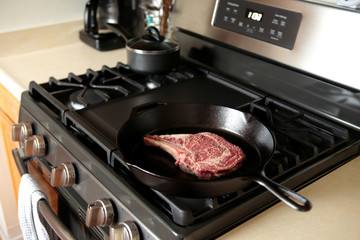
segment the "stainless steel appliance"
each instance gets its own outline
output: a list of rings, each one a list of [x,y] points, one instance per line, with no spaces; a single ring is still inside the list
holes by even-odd
[[[157,107],[157,102],[209,104],[225,106],[252,114],[272,131],[276,140],[276,149],[264,171],[270,179],[297,191],[359,155],[360,137],[360,117],[360,101],[355,62],[336,60],[348,58],[350,52],[360,55],[354,47],[360,40],[359,35],[348,22],[360,21],[360,13],[299,1],[280,0],[275,2],[267,0],[247,1],[237,0],[197,1],[183,0],[175,2],[171,14],[172,37],[179,41],[182,59],[177,67],[168,73],[143,75],[132,71],[128,65],[120,63],[97,70],[89,70],[81,75],[69,74],[68,78],[58,79],[51,78],[45,83],[30,82],[29,90],[22,94],[19,124],[14,125],[14,138],[21,142],[22,148],[14,150],[15,159],[25,172],[24,162],[34,164],[59,194],[59,217],[77,238],[112,239],[122,235],[130,239],[208,239],[215,238],[275,204],[278,200],[258,184],[251,184],[240,190],[226,195],[201,198],[172,196],[153,190],[140,182],[130,171],[118,146],[117,139],[120,129],[134,112],[144,112]],[[338,45],[345,35],[347,42],[339,49]],[[337,59],[329,59],[326,55],[330,50]]]

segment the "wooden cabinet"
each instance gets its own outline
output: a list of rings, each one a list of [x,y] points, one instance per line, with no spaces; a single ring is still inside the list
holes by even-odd
[[[19,186],[20,181],[21,177],[18,171],[15,163],[12,156],[11,149],[19,147],[18,143],[12,141],[12,135],[11,130],[14,123],[18,122],[18,118],[20,102],[2,85],[0,83],[0,131],[1,135],[0,144],[3,144],[3,148],[5,151],[3,155],[6,157],[7,166],[2,166],[2,168],[9,168],[10,175],[12,187],[14,192],[15,199],[17,199]]]

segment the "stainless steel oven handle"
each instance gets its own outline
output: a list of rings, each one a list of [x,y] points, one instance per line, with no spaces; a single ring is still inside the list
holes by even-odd
[[[58,216],[54,213],[48,203],[45,199],[43,199],[39,201],[39,210],[42,215],[46,220],[50,226],[61,240],[62,239],[76,240],[76,239],[63,223],[59,220]],[[24,162],[26,160],[31,159],[27,157],[23,158],[25,157],[21,148],[19,149],[12,149],[12,154],[16,164],[21,176],[29,172]]]
[[[76,239],[72,234],[70,230],[68,230],[66,226],[60,221],[58,217],[52,210],[46,200],[45,201],[44,199],[39,201],[39,210],[42,215],[46,220],[50,226],[54,231],[60,239],[71,240],[76,240]]]
[[[18,149],[12,149],[12,154],[14,159],[19,172],[21,176],[28,172],[27,168],[24,162],[27,159],[25,158],[24,157],[24,153],[22,148]]]

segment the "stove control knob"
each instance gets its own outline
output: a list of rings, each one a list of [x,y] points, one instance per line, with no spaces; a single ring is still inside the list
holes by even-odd
[[[108,226],[113,223],[115,215],[113,206],[110,200],[106,198],[105,198],[95,201],[95,202],[88,205],[87,208],[85,223],[87,227],[100,226]]]
[[[58,166],[54,167],[51,168],[50,177],[50,184],[52,187],[67,186],[75,185],[76,175],[75,169],[72,163],[63,163]]]
[[[20,123],[14,124],[12,127],[12,140],[15,141],[23,141],[27,138],[33,135],[33,130],[30,122],[21,122]]]
[[[44,137],[40,135],[34,135],[30,137],[29,137],[24,140],[24,152],[25,156],[29,157],[34,156],[41,157],[39,156],[44,156],[45,154],[46,147]]]
[[[118,224],[110,226],[110,240],[115,240],[119,239],[128,240],[140,240],[140,236],[138,228],[134,222],[132,221],[124,221],[126,222],[121,222]]]

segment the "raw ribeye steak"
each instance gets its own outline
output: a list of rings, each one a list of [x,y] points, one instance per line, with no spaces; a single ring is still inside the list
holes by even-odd
[[[202,133],[190,134],[151,135],[144,136],[144,141],[145,145],[158,147],[169,153],[176,160],[175,165],[179,166],[184,171],[193,174],[202,179],[208,179],[221,176],[237,170],[241,166],[245,156],[241,149],[239,147],[232,144],[220,136],[209,132],[200,132]]]

